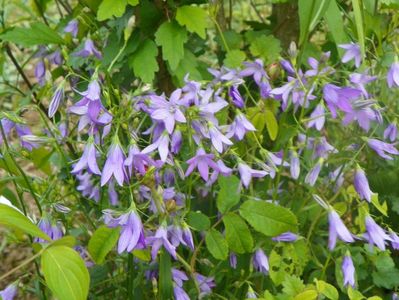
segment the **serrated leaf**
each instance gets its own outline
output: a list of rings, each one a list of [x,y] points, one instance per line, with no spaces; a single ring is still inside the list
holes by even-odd
[[[88,250],[93,260],[98,264],[102,264],[106,256],[113,248],[118,240],[119,236],[119,228],[112,229],[105,226],[100,226],[94,233],[90,239],[88,246]]]
[[[276,236],[286,231],[297,232],[297,220],[294,214],[289,210],[285,208],[271,203],[253,200],[248,200],[242,204],[239,211],[241,215],[254,229],[268,236]]]
[[[220,212],[225,213],[231,208],[239,202],[240,198],[240,180],[235,176],[229,176],[227,177],[223,176],[219,176],[218,181],[219,187],[220,185],[220,190],[217,197],[217,206]]]
[[[278,124],[276,119],[274,115],[270,110],[266,110],[264,113],[266,127],[270,138],[273,142],[276,138],[278,133]]]
[[[205,39],[206,37],[207,15],[206,11],[199,7],[193,6],[185,5],[178,8],[176,14],[176,19],[179,24],[186,27],[188,31],[196,33],[202,38]]]
[[[43,252],[41,259],[42,272],[43,272],[46,283],[56,297],[60,300],[83,300],[87,299],[89,287],[90,277],[87,269],[83,260],[77,252],[70,248],[65,246],[57,246],[53,247],[50,247]]]
[[[206,235],[205,238],[206,245],[208,250],[212,255],[215,258],[219,260],[223,260],[227,259],[228,253],[228,247],[227,243],[222,234],[218,231],[212,228]]]
[[[157,45],[162,47],[162,55],[164,59],[168,62],[170,67],[173,72],[178,66],[180,61],[184,56],[184,45],[187,40],[187,34],[186,30],[174,21],[167,21],[160,26],[155,34],[155,40]]]
[[[253,239],[251,234],[247,225],[243,219],[237,215],[233,213],[227,213],[223,218],[223,222],[225,226],[225,232],[226,238],[229,248],[235,252],[240,254],[252,251],[253,245]]]
[[[103,0],[99,6],[97,12],[97,20],[102,21],[112,18],[113,16],[117,17],[121,17],[124,13],[128,4],[134,6],[136,5],[140,2],[137,0]]]
[[[140,78],[143,82],[147,83],[151,83],[153,81],[155,74],[159,69],[158,64],[156,58],[158,54],[158,49],[155,43],[151,40],[145,40],[140,46],[132,55],[129,59],[129,65],[133,70],[136,76]]]
[[[302,280],[298,277],[294,275],[287,275],[285,278],[285,279],[282,284],[284,294],[291,295],[289,296],[294,296],[302,292],[305,288],[305,286]]]
[[[313,300],[317,299],[318,295],[317,291],[313,289],[309,289],[309,290],[304,291],[294,297],[294,300]]]
[[[279,58],[280,53],[282,49],[281,48],[280,41],[273,36],[272,35],[266,36],[262,35],[258,37],[251,43],[250,48],[250,50],[251,54],[255,57],[259,57],[263,59],[265,63],[271,63],[275,61]]]
[[[38,237],[48,241],[51,241],[50,237],[42,231],[25,216],[19,211],[5,204],[0,204],[0,224],[11,228],[18,229],[22,231],[35,237]]]
[[[210,228],[210,221],[208,217],[207,216],[200,212],[194,212],[192,211],[187,214],[187,222],[189,226],[198,231],[204,231]]]
[[[65,43],[61,36],[59,36],[57,32],[53,30],[49,27],[42,23],[32,23],[29,28],[25,28],[15,27],[11,29],[0,35],[0,40],[7,41],[27,47],[36,45],[59,44]]]
[[[241,66],[243,61],[245,61],[246,57],[245,52],[235,49],[230,51],[226,54],[226,58],[224,60],[224,65],[230,68],[236,68]]]
[[[327,298],[333,300],[338,300],[339,296],[337,289],[332,285],[324,281],[320,280],[315,280],[316,282],[316,286],[319,293],[323,295]]]

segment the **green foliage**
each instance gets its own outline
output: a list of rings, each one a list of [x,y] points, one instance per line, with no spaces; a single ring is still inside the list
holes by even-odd
[[[112,18],[113,16],[117,17],[121,17],[124,13],[128,4],[134,6],[138,4],[139,0],[102,0],[102,1],[98,8],[97,14],[97,18],[99,21],[103,21]]]
[[[198,231],[204,231],[210,228],[210,221],[208,217],[202,213],[200,212],[196,212],[192,211],[187,214],[187,223],[194,229]]]
[[[265,63],[269,64],[277,60],[279,57],[282,49],[281,48],[280,41],[271,35],[266,36],[260,35],[254,39],[251,43],[250,47],[250,51],[253,56],[262,58]]]
[[[235,176],[230,176],[228,177],[218,177],[218,181],[220,188],[216,201],[218,209],[221,213],[225,213],[240,201],[240,180]]]
[[[133,70],[136,76],[140,78],[143,82],[147,83],[151,83],[153,81],[155,74],[159,69],[157,61],[158,49],[155,43],[151,40],[145,40],[139,47],[132,55],[129,59],[129,65]]]
[[[88,250],[90,254],[92,259],[98,264],[102,264],[107,254],[110,252],[117,242],[119,237],[119,228],[112,229],[104,226],[101,226],[94,232],[88,244]]]
[[[206,32],[205,30],[207,26],[207,13],[202,8],[194,6],[189,6],[185,5],[177,8],[176,17],[177,22],[182,26],[185,26],[189,32],[197,33],[201,38],[206,39]]]
[[[224,64],[228,67],[233,68],[241,66],[243,61],[245,61],[246,57],[246,53],[240,50],[235,49],[230,51],[226,54],[226,58],[224,60]]]
[[[206,245],[208,250],[212,255],[215,258],[219,260],[223,260],[227,259],[228,253],[228,245],[222,234],[218,231],[212,228],[210,231],[208,231],[205,237]]]
[[[46,283],[56,297],[61,300],[83,300],[87,299],[90,279],[89,274],[84,262],[78,253],[70,248],[65,246],[53,246],[45,250],[42,255],[41,260],[42,270]]]
[[[240,254],[253,251],[253,239],[248,227],[244,220],[236,214],[232,213],[229,213],[223,216],[223,221],[225,228],[226,239],[230,249],[236,253]]]

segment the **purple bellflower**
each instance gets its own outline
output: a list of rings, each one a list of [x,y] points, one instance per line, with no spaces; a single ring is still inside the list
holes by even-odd
[[[227,134],[228,137],[234,136],[237,140],[242,140],[247,132],[250,131],[256,131],[256,129],[243,113],[239,112],[237,112],[237,114],[233,122],[230,126],[229,130]]]
[[[399,151],[396,149],[394,144],[385,143],[385,142],[375,139],[371,138],[367,138],[368,146],[372,149],[381,157],[388,160],[392,160],[394,158],[388,154],[395,155],[399,155]]]
[[[246,67],[245,69],[241,71],[239,75],[243,77],[252,76],[253,76],[255,82],[259,85],[260,85],[263,78],[267,78],[267,75],[265,70],[264,67],[263,61],[259,59],[257,59],[253,62],[243,62]]]
[[[372,107],[375,102],[371,100],[357,100],[352,102],[352,106],[353,108],[350,112],[346,112],[342,123],[346,126],[347,125],[354,121],[358,122],[359,126],[367,132],[370,128],[370,121],[379,121],[379,112]]]
[[[60,239],[63,235],[62,227],[61,223],[57,222],[54,226],[48,218],[44,217],[39,221],[38,226],[41,230],[42,231],[48,235],[52,240],[56,240]],[[35,238],[34,241],[38,243],[47,243],[49,242],[40,238]]]
[[[294,242],[298,240],[299,236],[297,234],[290,232],[286,232],[272,238],[273,241],[280,242]]]
[[[240,174],[241,183],[242,183],[247,189],[253,177],[258,178],[260,178],[265,176],[269,173],[263,170],[255,170],[250,167],[246,164],[242,162],[241,161],[238,165],[238,170]]]
[[[369,95],[365,87],[365,85],[377,79],[377,77],[375,76],[371,76],[366,73],[354,73],[350,75],[350,81],[354,84],[356,88],[362,91],[363,95],[367,98],[369,97]]]
[[[209,136],[211,140],[213,147],[220,153],[224,152],[223,151],[223,145],[233,145],[233,144],[226,136],[222,134],[219,130],[212,122],[208,122],[208,128]]]
[[[64,32],[69,33],[73,36],[72,37],[76,38],[78,33],[78,21],[76,19],[72,19],[74,20],[69,21],[67,25],[64,29]]]
[[[237,265],[237,257],[235,253],[231,252],[229,256],[229,261],[230,267],[233,267],[231,268],[236,269]]]
[[[171,152],[174,154],[178,154],[180,151],[182,145],[183,139],[183,137],[181,131],[178,129],[174,131],[171,137]]]
[[[346,287],[349,285],[353,288],[355,287],[355,268],[351,257],[350,254],[346,254],[343,259],[342,263],[341,268],[343,275],[343,286]]]
[[[300,174],[300,161],[298,155],[296,151],[292,150],[291,152],[290,150],[290,173],[292,178],[297,180]]]
[[[63,101],[64,97],[64,91],[63,87],[59,87],[55,92],[49,105],[48,114],[49,117],[52,118],[54,116],[58,109],[61,102]]]
[[[354,185],[355,189],[359,195],[362,200],[364,199],[368,201],[369,202],[371,202],[371,198],[373,194],[373,193],[370,189],[368,181],[364,171],[358,166],[357,167],[355,172],[354,181]]]
[[[343,44],[339,45],[339,47],[346,50],[346,51],[343,57],[342,58],[342,62],[345,63],[346,63],[354,59],[356,68],[357,68],[360,66],[362,58],[360,49],[359,45],[356,44],[352,42],[348,44]]]
[[[384,139],[389,141],[394,142],[396,141],[398,132],[397,127],[395,122],[391,123],[390,123],[384,131]]]
[[[395,61],[391,66],[387,74],[387,82],[389,87],[392,88],[395,84],[395,86],[399,86],[399,62]]]
[[[391,239],[391,245],[393,249],[398,250],[399,250],[399,237],[396,233],[391,230],[390,229],[389,235]]]
[[[341,87],[331,84],[326,84],[323,88],[323,97],[330,111],[333,118],[336,118],[337,114],[337,109],[347,113],[352,111],[351,101],[356,99],[360,97],[362,93],[361,90],[353,88],[347,87]]]
[[[262,249],[258,248],[260,249],[257,249],[253,257],[253,264],[255,269],[259,272],[261,272],[265,274],[266,275],[268,275],[269,269],[269,263],[268,258]]]
[[[142,150],[143,155],[144,154],[148,154],[152,152],[156,149],[158,149],[159,155],[161,159],[162,162],[165,162],[168,156],[169,152],[169,147],[170,139],[168,134],[167,131],[164,131],[155,142],[154,142]]]
[[[45,82],[45,76],[46,70],[45,63],[43,59],[42,59],[36,64],[35,71],[34,69],[35,76],[40,86],[44,86]]]
[[[109,203],[114,206],[118,204],[118,200],[119,200],[118,194],[115,189],[115,182],[112,178],[108,183],[108,193]]]
[[[233,104],[238,108],[240,108],[240,109],[244,107],[244,101],[239,91],[237,86],[235,85],[233,86],[231,86],[229,90],[229,95],[231,99]]]
[[[128,155],[124,162],[124,166],[126,166],[130,177],[132,174],[133,169],[143,176],[145,175],[148,167],[152,166],[156,166],[157,164],[155,161],[146,154],[142,153],[136,144],[134,144],[129,147],[129,150]]]
[[[100,51],[98,51],[94,44],[94,42],[89,38],[85,41],[83,49],[75,53],[75,56],[86,58],[90,56],[94,56],[99,59],[102,59],[102,56]]]
[[[217,164],[213,161],[215,155],[211,154],[207,154],[203,148],[199,148],[195,156],[188,160],[187,159],[188,167],[186,171],[185,176],[187,176],[193,172],[195,168],[198,168],[200,174],[204,181],[208,181],[209,175],[209,168],[219,171],[219,168]]]
[[[97,151],[95,146],[93,137],[91,136],[87,142],[84,149],[83,153],[80,159],[71,172],[71,173],[76,174],[87,168],[92,174],[101,175],[101,172],[98,167],[96,158],[97,156],[98,151]]]
[[[14,283],[7,286],[4,290],[0,291],[0,298],[3,300],[13,300],[17,294],[17,284]]]
[[[157,256],[159,249],[163,246],[174,259],[176,259],[176,249],[169,240],[168,238],[168,234],[167,229],[165,224],[162,224],[156,231],[154,236],[147,237],[148,244],[149,243],[152,247],[151,254],[152,255],[152,259],[155,260]]]
[[[311,113],[310,118],[311,120],[307,123],[307,127],[309,128],[314,127],[319,131],[324,127],[325,119],[325,112],[324,105],[321,103],[316,106],[315,110]]]
[[[384,229],[383,229],[368,215],[365,220],[366,231],[367,231],[364,235],[364,236],[368,241],[371,246],[375,244],[377,247],[383,251],[385,251],[386,247],[385,245],[385,241],[392,241],[391,237],[386,233]]]
[[[343,241],[347,243],[351,243],[355,241],[352,235],[343,222],[337,213],[331,208],[328,215],[329,225],[329,241],[328,246],[331,251],[335,248],[337,237]]]
[[[323,164],[323,158],[320,158],[318,161],[309,172],[306,176],[305,179],[305,183],[309,184],[310,186],[314,186],[317,180]]]
[[[122,149],[117,136],[114,141],[110,147],[108,152],[106,161],[102,171],[101,180],[101,186],[103,186],[110,180],[113,175],[119,185],[119,186],[123,186],[123,183],[125,179],[125,168],[124,166],[125,156]]]
[[[198,273],[195,273],[195,277],[199,287],[200,291],[199,299],[203,298],[204,296],[210,294],[212,291],[212,287],[213,289],[216,285],[213,277],[207,277],[202,275]]]

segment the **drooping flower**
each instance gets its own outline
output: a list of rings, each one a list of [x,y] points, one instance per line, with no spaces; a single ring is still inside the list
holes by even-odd
[[[333,118],[336,118],[337,114],[337,109],[338,109],[344,112],[351,112],[352,108],[351,101],[352,101],[360,97],[362,93],[360,90],[354,88],[346,87],[340,87],[333,84],[326,84],[323,88],[323,97],[330,111]]]
[[[370,189],[368,181],[364,171],[358,166],[357,166],[354,178],[354,186],[361,199],[365,199],[370,203],[373,192]]]
[[[42,59],[36,64],[35,71],[34,69],[35,76],[40,86],[44,86],[45,82],[45,77],[46,69],[45,64],[43,59]]]
[[[175,126],[175,122],[185,123],[186,119],[183,113],[180,108],[180,104],[179,102],[181,98],[182,93],[182,89],[177,89],[170,96],[168,101],[162,96],[150,96],[151,102],[150,107],[152,110],[151,114],[151,118],[164,123],[165,127],[169,134],[172,134]]]
[[[73,36],[75,39],[78,33],[78,21],[76,19],[72,19],[74,20],[69,21],[67,25],[64,29],[64,32],[69,33]]]
[[[361,53],[359,45],[352,42],[348,44],[343,44],[339,45],[339,47],[345,49],[346,51],[343,57],[342,58],[342,62],[345,63],[346,63],[352,60],[353,58],[355,61],[355,66],[358,68],[360,66],[362,58],[361,55]]]
[[[229,256],[229,262],[230,266],[234,269],[236,269],[237,265],[237,257],[235,253],[231,252]]]
[[[220,153],[224,152],[223,151],[223,145],[231,145],[233,144],[225,135],[221,133],[217,127],[211,122],[208,122],[208,130],[209,136],[211,140],[213,147]]]
[[[213,289],[216,285],[213,277],[207,277],[202,275],[198,273],[195,273],[195,278],[198,284],[200,291],[199,299],[203,298],[204,296],[210,294],[212,291],[212,287]]]
[[[309,184],[310,186],[314,186],[317,180],[323,164],[323,160],[324,159],[320,158],[317,163],[313,167],[306,176],[305,179],[305,183]]]
[[[369,95],[365,87],[365,85],[377,79],[377,76],[371,76],[367,74],[367,72],[363,73],[352,73],[349,78],[350,78],[350,80],[355,86],[357,88],[362,91],[363,95],[367,98],[369,97]]]
[[[387,74],[387,81],[388,85],[390,88],[394,86],[394,85],[399,86],[399,62],[395,61],[391,66]]]
[[[232,124],[230,125],[229,130],[227,134],[228,137],[234,136],[237,140],[242,140],[247,132],[250,131],[256,131],[256,129],[243,113],[239,112],[237,112],[237,114]]]
[[[245,77],[249,76],[253,76],[255,82],[259,85],[264,77],[267,78],[267,75],[265,70],[264,67],[263,61],[261,59],[257,59],[253,62],[243,62],[246,67],[246,68],[240,72],[240,76]]]
[[[290,150],[290,173],[292,178],[294,179],[298,179],[300,172],[300,161],[298,155],[296,151],[292,150],[291,152]]]
[[[52,224],[52,223],[48,218],[44,217],[39,221],[38,226],[40,230],[47,234],[52,240],[56,240],[60,239],[63,235],[62,226],[60,222],[55,223],[57,224]],[[38,243],[47,243],[49,242],[40,238],[35,238],[34,241]]]
[[[83,196],[92,199],[96,202],[98,202],[100,198],[100,191],[99,187],[94,184],[92,179],[92,175],[90,173],[86,172],[87,173],[82,173],[76,174],[76,178],[78,179],[79,183],[78,182],[77,190],[81,192]]]
[[[348,125],[354,121],[358,121],[359,126],[367,132],[370,128],[370,121],[379,121],[379,111],[374,108],[373,106],[375,102],[372,100],[357,100],[352,102],[352,110],[348,112],[345,112],[345,116],[343,120],[343,125]]]
[[[398,134],[396,123],[394,122],[395,123],[390,123],[384,131],[384,139],[387,140],[389,139],[391,142],[395,142],[397,138],[397,134]]]
[[[244,101],[239,91],[237,86],[235,85],[234,85],[230,87],[229,91],[229,95],[231,99],[233,104],[238,108],[243,108],[244,106]]]
[[[58,109],[60,104],[63,100],[64,96],[64,89],[61,87],[56,90],[49,105],[48,114],[49,117],[52,118],[54,116]]]
[[[258,178],[260,178],[265,176],[269,173],[263,170],[257,170],[253,169],[246,164],[242,162],[241,161],[238,165],[238,170],[240,174],[240,178],[243,185],[244,185],[247,189],[253,177]]]
[[[337,237],[343,241],[347,243],[351,243],[355,241],[352,235],[343,222],[337,213],[331,208],[329,211],[328,217],[329,223],[329,241],[328,246],[331,251],[335,248]]]
[[[273,241],[280,242],[294,242],[298,239],[298,235],[294,233],[290,232],[286,232],[272,238]]]
[[[20,124],[15,124],[15,128],[18,136],[20,139],[21,146],[31,152],[33,148],[38,148],[40,144],[38,144],[41,140],[41,138],[34,135],[32,133],[31,129],[27,126]]]
[[[111,179],[108,184],[108,193],[109,203],[114,206],[118,204],[118,200],[119,200],[118,194],[115,189],[115,181],[112,179]]]
[[[217,164],[213,161],[215,155],[211,154],[207,154],[203,148],[199,148],[197,151],[196,155],[187,161],[188,165],[189,165],[186,171],[185,176],[187,176],[193,172],[195,168],[198,168],[200,174],[204,181],[208,181],[209,175],[209,168],[212,168],[214,170],[219,170],[219,168]]]
[[[394,144],[385,143],[385,142],[375,139],[371,138],[367,138],[367,141],[370,148],[371,148],[381,157],[388,160],[392,160],[394,158],[388,154],[395,155],[399,155],[399,151],[396,149]]]
[[[163,246],[174,259],[176,259],[176,249],[169,240],[168,238],[168,234],[167,229],[165,224],[161,224],[157,230],[154,236],[147,237],[147,241],[152,247],[151,253],[153,261],[156,258],[158,253],[159,249]]]
[[[353,262],[351,257],[350,254],[346,254],[343,259],[342,263],[341,268],[343,275],[343,286],[346,287],[349,285],[353,288],[355,287],[355,270]]]
[[[399,250],[399,237],[396,233],[391,230],[390,229],[389,235],[391,239],[391,245],[393,249],[398,250]]]
[[[101,178],[101,186],[104,186],[111,178],[113,175],[119,186],[123,186],[123,183],[125,179],[125,171],[124,166],[125,156],[122,149],[117,136],[114,141],[110,147],[108,152],[106,161],[102,171]]]
[[[89,38],[85,41],[83,49],[75,53],[75,56],[86,58],[90,56],[94,56],[99,59],[102,59],[102,56],[100,51],[98,51],[94,44],[94,42]]]
[[[13,300],[17,294],[17,284],[14,283],[7,286],[4,290],[0,291],[0,298],[3,300]]]
[[[268,258],[262,249],[258,248],[260,249],[257,249],[253,257],[253,264],[255,268],[258,272],[261,272],[267,275],[269,271],[269,263]]]
[[[190,300],[190,298],[188,294],[186,293],[182,287],[175,284],[174,283],[173,291],[175,299],[176,300]]]
[[[60,50],[57,50],[53,52],[53,53],[48,56],[49,62],[58,66],[61,66],[63,62],[63,57]]]
[[[165,132],[161,134],[157,140],[142,150],[143,155],[144,154],[148,154],[152,152],[156,149],[158,149],[159,155],[161,159],[162,162],[165,162],[168,156],[169,152],[169,147],[170,139],[168,134],[165,130]]]
[[[325,119],[325,114],[324,105],[321,103],[316,106],[315,110],[311,113],[310,117],[310,121],[307,123],[307,127],[309,128],[314,127],[319,131],[324,127]]]
[[[174,154],[178,154],[180,151],[182,145],[183,139],[181,131],[177,129],[177,130],[174,131],[171,137],[171,152]]]
[[[129,148],[128,155],[124,162],[124,166],[126,166],[130,177],[132,174],[133,169],[139,173],[140,175],[144,176],[148,167],[157,165],[157,163],[151,158],[146,154],[142,153],[136,144],[132,144]]]
[[[71,172],[71,173],[75,174],[80,173],[83,169],[88,169],[92,174],[101,175],[101,172],[97,164],[97,155],[98,151],[97,151],[95,146],[93,137],[91,136],[87,142],[84,149],[83,153],[80,159]]]
[[[118,253],[120,254],[125,251],[130,252],[135,249],[142,249],[146,247],[143,225],[140,218],[135,210],[131,210],[124,214],[123,214],[116,218],[113,217],[113,211],[107,210],[104,213],[104,221],[107,226],[111,228],[121,227],[120,236],[118,242]]]
[[[364,236],[368,241],[371,246],[375,244],[377,247],[383,251],[385,251],[386,247],[385,245],[385,241],[391,241],[391,240],[390,236],[386,234],[385,230],[380,227],[368,214],[365,219],[366,232]]]

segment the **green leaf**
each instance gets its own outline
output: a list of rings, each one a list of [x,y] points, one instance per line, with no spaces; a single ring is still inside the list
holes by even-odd
[[[269,110],[265,110],[264,114],[266,126],[267,130],[271,140],[273,141],[276,139],[278,132],[278,123],[275,116],[274,116],[273,112]]]
[[[218,231],[212,228],[206,235],[205,238],[206,245],[208,250],[212,255],[215,258],[219,260],[223,260],[227,259],[228,253],[228,247],[227,243],[222,234]]]
[[[378,194],[373,194],[371,198],[371,202],[377,210],[385,216],[388,216],[387,211],[387,203],[385,201],[381,203],[380,203],[378,198]]]
[[[64,40],[57,33],[49,27],[42,23],[32,23],[29,28],[24,28],[16,27],[0,35],[0,39],[4,41],[12,42],[19,45],[27,47],[37,45],[59,44],[63,44]]]
[[[323,295],[327,298],[333,300],[338,300],[339,296],[337,289],[332,285],[324,281],[315,279],[318,292]]]
[[[309,289],[309,290],[304,291],[294,297],[294,300],[313,300],[317,299],[318,295],[317,291],[313,289]]]
[[[189,226],[198,231],[204,231],[210,228],[210,221],[208,217],[202,213],[198,211],[199,212],[194,212],[192,211],[187,214],[187,222]]]
[[[0,224],[9,227],[20,230],[24,232],[33,236],[41,238],[48,241],[51,241],[50,237],[39,229],[36,225],[19,211],[5,204],[0,204]]]
[[[251,252],[253,247],[253,239],[248,227],[244,220],[239,216],[233,213],[227,213],[223,218],[223,222],[225,226],[225,231],[226,239],[230,249],[237,253],[241,254],[247,252]]]
[[[217,197],[217,206],[220,212],[225,213],[231,208],[239,202],[240,198],[240,180],[235,176],[231,176],[227,177],[223,176],[219,176],[218,181],[219,187],[220,185],[220,190]]]
[[[172,297],[172,292],[173,288],[171,267],[171,258],[169,254],[165,249],[162,249],[160,256],[159,269],[159,283],[160,299],[171,299]]]
[[[66,246],[71,248],[75,246],[76,242],[76,238],[73,236],[69,235],[61,238],[52,242],[49,246],[49,247],[60,246]]]
[[[129,65],[133,70],[136,76],[140,78],[143,82],[147,83],[151,83],[153,80],[156,72],[159,70],[157,60],[156,58],[158,54],[158,49],[155,43],[151,40],[145,40],[140,46],[132,55],[129,59]]]
[[[275,61],[279,58],[281,50],[282,50],[280,43],[280,41],[273,36],[272,35],[266,36],[262,35],[258,37],[251,43],[250,47],[250,51],[253,56],[262,58],[267,64],[271,63]]]
[[[226,65],[227,67],[234,68],[239,67],[243,64],[242,63],[246,58],[245,52],[235,49],[230,51],[226,54],[226,58],[224,60],[224,65]]]
[[[298,0],[298,9],[300,24],[300,33],[299,44],[302,46],[307,39],[310,33],[315,27],[320,19],[323,16],[329,5],[330,0]]]
[[[290,231],[295,232],[297,231],[297,220],[294,214],[289,210],[285,208],[271,203],[260,201],[252,200],[248,200],[241,205],[240,209],[240,213],[247,222],[256,230],[268,236],[276,236],[284,232]]]
[[[207,24],[207,15],[206,11],[199,7],[186,5],[184,6],[178,7],[176,14],[176,19],[179,24],[186,27],[188,31],[196,33],[202,38],[205,39],[206,37],[206,31],[205,31]]]
[[[99,6],[98,9],[97,14],[97,18],[99,21],[103,21],[112,18],[113,16],[117,17],[121,17],[124,13],[128,4],[132,5],[133,6],[137,5],[139,2],[138,0],[103,0]]]
[[[179,63],[184,56],[184,45],[187,40],[187,33],[185,29],[173,21],[167,21],[160,26],[155,34],[155,40],[157,45],[162,47],[162,54],[164,59],[168,62],[171,69],[173,71],[178,67]]]
[[[365,40],[363,22],[362,12],[362,8],[361,1],[359,0],[352,0],[353,12],[354,12],[356,28],[358,41],[361,50],[362,58],[364,58],[365,52]]]
[[[294,296],[302,292],[305,288],[305,286],[302,280],[298,277],[294,275],[287,275],[282,283],[283,289],[284,294],[291,295],[289,296]]]
[[[41,259],[42,270],[46,283],[58,300],[83,300],[87,299],[90,279],[88,271],[83,260],[77,252],[66,246],[56,246],[54,247],[50,247],[43,252]]]
[[[362,294],[362,293],[354,289],[350,286],[348,288],[348,296],[350,300],[358,300],[365,299],[365,298]]]
[[[349,40],[345,30],[342,14],[335,0],[331,0],[328,7],[326,12],[324,18],[327,24],[328,28],[331,33],[332,37],[334,40],[336,45],[345,43]],[[341,49],[342,48],[337,47],[338,51],[341,53],[345,52]]]
[[[112,229],[105,226],[100,226],[94,233],[90,239],[88,246],[88,250],[93,260],[98,264],[102,264],[106,256],[113,248],[118,240],[119,236],[119,228]]]

